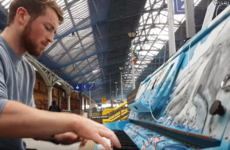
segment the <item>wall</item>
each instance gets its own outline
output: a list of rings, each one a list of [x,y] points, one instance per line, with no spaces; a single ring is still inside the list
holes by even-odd
[[[34,91],[33,96],[34,94],[34,99],[36,107],[36,108],[46,110],[48,102],[48,91],[46,87],[46,85],[43,79],[36,73],[36,79],[34,87]]]
[[[47,107],[48,101],[48,90],[46,86],[46,84],[43,79],[37,71],[36,74],[36,79],[34,89],[34,94],[33,92],[35,104],[37,109],[46,110],[47,110],[48,106]],[[57,85],[55,85],[52,91],[52,100],[56,100],[57,104],[61,107],[61,110],[67,110],[67,96],[64,90],[61,86]],[[71,102],[71,110],[72,110],[77,113],[80,114],[81,107],[81,103],[79,98],[77,97],[76,93],[72,93],[71,96],[70,100]],[[61,99],[61,103],[60,105],[59,99]]]

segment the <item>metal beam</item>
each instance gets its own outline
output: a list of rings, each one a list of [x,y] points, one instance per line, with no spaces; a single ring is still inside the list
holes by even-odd
[[[169,55],[170,57],[174,54],[176,53],[175,38],[174,27],[174,17],[173,6],[173,2],[172,0],[168,0],[168,15],[169,31]]]
[[[54,49],[58,43],[61,42],[62,39],[57,39],[57,41],[50,46],[46,51],[43,52],[48,55],[48,54],[52,49],[53,51],[53,47]],[[79,44],[80,41],[77,41],[76,43],[72,45],[69,49],[70,52],[72,48],[73,48],[78,44]],[[81,38],[83,39],[87,38],[91,33],[92,35],[92,32],[90,32],[90,33],[86,35],[83,37]],[[67,54],[65,53],[60,53],[63,54]],[[57,56],[56,54],[55,56]],[[60,54],[59,53],[59,55],[60,55]],[[63,55],[62,56],[63,58]]]
[[[185,14],[186,18],[186,34],[187,38],[189,38],[193,37],[196,33],[195,26],[194,11],[194,1],[189,0],[185,0],[185,10],[186,16]]]
[[[71,23],[72,21],[73,27],[77,28],[76,27],[76,26],[73,20],[72,15],[70,11],[70,8],[66,9],[68,10],[70,18],[71,18]],[[81,72],[83,71],[81,70],[76,66],[75,68],[76,68]],[[63,0],[65,1],[65,4],[67,4],[67,0]],[[79,40],[80,38],[78,34],[77,32],[78,38]],[[87,82],[87,77],[86,79],[84,75],[84,77]],[[71,54],[68,53],[67,51],[68,55],[69,55]],[[72,58],[70,55],[71,60],[72,60]],[[82,48],[83,48],[82,44],[81,44]],[[81,42],[81,41],[80,39],[80,44]],[[61,43],[62,43],[62,42],[61,41]]]
[[[92,73],[92,71],[88,71],[88,72],[78,75],[74,76],[69,79],[65,79],[69,82],[71,82],[71,80],[73,80],[78,77],[80,77],[86,75],[90,73]],[[108,76],[110,74],[115,74],[121,72],[119,71],[117,72],[112,72],[107,75],[108,74],[104,74],[104,77]]]
[[[1,3],[0,10],[7,18],[8,14],[8,13],[6,9],[2,7],[2,2],[4,2],[3,0]],[[9,2],[10,2],[10,1],[9,0]]]
[[[117,48],[113,48],[115,49],[106,50],[98,52],[94,52],[94,53],[83,58],[75,60],[70,63],[67,63],[65,64],[61,67],[56,67],[50,69],[60,69],[64,67],[68,67],[68,66],[78,62],[83,61],[95,55],[102,54],[102,53],[106,53],[117,50]]]
[[[146,38],[149,33],[150,35],[150,31],[154,26],[151,25],[147,33],[146,34],[146,30],[142,30],[140,34],[141,35],[143,35],[143,32]],[[145,29],[147,23],[150,18],[150,15],[153,16],[152,13],[149,13],[146,20],[142,19],[145,21],[144,26]],[[152,16],[152,22],[154,23],[160,13],[161,9],[158,9],[158,15],[155,15],[155,16],[154,20]],[[158,2],[155,0],[150,7],[150,8],[154,8],[154,7]],[[138,48],[136,47],[138,46],[134,44],[137,44],[139,41],[139,43],[143,43],[140,41],[140,36],[138,42],[132,44],[136,46],[135,47],[134,49]],[[166,6],[164,2],[163,1],[163,6],[161,7],[165,7]],[[142,42],[144,43],[142,44],[145,44],[146,40]],[[126,81],[127,77],[123,80]],[[128,69],[130,73],[130,68],[128,68]],[[149,1],[150,3],[152,2],[150,1]],[[146,57],[145,55],[144,59]],[[156,43],[156,40],[155,41]],[[151,47],[152,49],[152,46]],[[142,61],[141,62],[142,64]]]
[[[63,85],[65,90],[67,91],[65,92],[71,94],[73,90],[73,89],[72,85],[69,84],[57,75],[51,70],[49,69],[44,65],[32,56],[27,53],[23,55],[25,56],[24,57],[32,64],[38,66],[37,70],[38,69],[41,69],[42,70],[45,75],[46,73],[47,79],[50,81],[46,81],[50,84],[46,86],[48,86],[52,87],[57,81],[61,82],[65,85]]]
[[[68,82],[72,82],[70,81],[78,77],[80,77],[86,75],[90,73],[92,73],[92,71],[87,71],[89,72],[83,73],[79,75],[74,76],[69,79],[65,78],[65,80],[67,80]],[[103,66],[97,69],[111,68],[111,66],[121,64],[125,62],[123,61],[119,61],[121,62],[116,62],[115,64],[111,64]],[[58,73],[58,71],[54,71],[57,73]],[[116,67],[118,67],[117,65]]]
[[[107,22],[108,22],[116,20],[121,19],[127,18],[139,15],[142,15],[146,13],[157,12],[160,10],[160,11],[165,10],[163,9],[167,7],[164,6],[162,7],[161,7],[149,10],[140,12],[140,13],[130,15],[124,16],[118,17],[120,18],[115,18],[107,20],[104,21]]]
[[[92,0],[93,4],[94,7],[98,15],[99,11],[96,5],[95,0]]]
[[[81,0],[75,0],[69,3],[64,3],[67,5],[63,8],[63,12],[64,11],[68,10],[71,6]]]
[[[80,26],[82,24],[86,22],[84,21],[91,18],[89,17],[86,18],[78,23],[78,24],[74,26],[73,27],[73,28],[70,29],[64,33],[60,35],[56,35],[54,38],[54,40],[66,37],[67,36],[73,32],[76,32],[80,30],[84,30],[91,27],[92,26],[86,27],[84,27],[76,29],[76,27],[76,26]],[[73,29],[74,28],[75,28],[75,30]]]

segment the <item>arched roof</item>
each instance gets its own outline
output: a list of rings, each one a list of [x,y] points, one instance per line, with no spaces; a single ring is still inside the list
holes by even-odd
[[[142,81],[168,59],[168,35],[167,12],[167,0],[57,0],[57,2],[64,10],[64,15],[65,21],[59,28],[53,42],[45,49],[43,55],[37,59],[46,66],[71,85],[77,84],[96,83],[96,90],[92,92],[92,99],[96,102],[101,102],[101,98],[106,97],[108,101],[110,98],[110,80],[111,82],[111,91],[115,91],[115,86],[114,82],[118,82],[119,95],[120,93],[120,72],[118,67],[124,67],[123,75],[124,91],[124,97],[132,90],[131,69],[129,62],[131,55],[131,50],[137,50],[138,56],[138,60],[135,66],[135,76],[137,86]],[[194,0],[195,6],[195,15],[197,31],[199,31],[202,24],[206,9],[209,3],[205,0]],[[175,15],[175,24],[176,44],[178,49],[185,38],[184,15]],[[9,5],[12,0],[0,0],[0,29],[4,29],[4,25],[8,11]],[[131,40],[126,34],[135,30],[138,34],[131,45]],[[84,93],[88,96],[88,90]]]

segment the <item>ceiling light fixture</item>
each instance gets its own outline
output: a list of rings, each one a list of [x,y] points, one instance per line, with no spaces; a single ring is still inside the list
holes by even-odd
[[[122,71],[123,69],[123,67],[119,67],[119,70]]]
[[[137,33],[135,32],[129,32],[128,35],[131,39],[134,39],[136,37]]]
[[[94,74],[100,71],[100,69],[96,69],[98,70],[94,70],[92,71]]]

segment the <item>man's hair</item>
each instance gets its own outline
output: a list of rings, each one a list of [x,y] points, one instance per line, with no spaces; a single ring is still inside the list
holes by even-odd
[[[45,14],[46,12],[46,8],[49,7],[53,9],[56,13],[58,17],[59,21],[59,24],[63,23],[64,20],[63,15],[63,11],[61,7],[56,3],[56,0],[13,0],[11,4],[10,5],[9,9],[9,13],[6,26],[10,26],[10,24],[14,22],[14,19],[18,8],[21,7],[25,8],[28,12],[31,17],[32,20],[34,20],[38,17]]]

